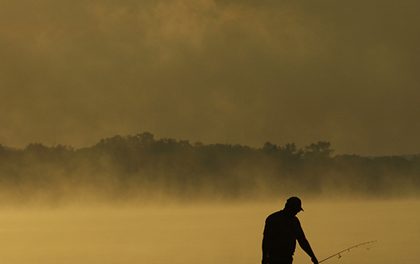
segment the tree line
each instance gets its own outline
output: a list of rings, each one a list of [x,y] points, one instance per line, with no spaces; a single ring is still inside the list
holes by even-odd
[[[192,143],[188,141],[169,138],[156,139],[152,133],[146,132],[137,135],[117,136],[103,139],[93,146],[76,149],[64,145],[48,146],[38,143],[31,143],[21,150],[0,145],[0,197],[16,197],[23,201],[38,197],[49,199],[60,199],[85,195],[100,196],[115,199],[129,199],[134,197],[151,198],[161,195],[189,199],[193,197],[216,197],[232,199],[247,197],[261,197],[286,193],[303,193],[309,195],[358,195],[380,197],[418,195],[420,190],[420,155],[404,156],[386,156],[370,157],[355,155],[335,155],[330,142],[320,141],[301,148],[292,143],[279,145],[268,142],[257,148],[241,145]]]

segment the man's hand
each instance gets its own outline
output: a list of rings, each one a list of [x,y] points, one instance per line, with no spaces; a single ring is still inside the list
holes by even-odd
[[[312,257],[311,260],[314,264],[318,264],[318,261],[316,257]]]

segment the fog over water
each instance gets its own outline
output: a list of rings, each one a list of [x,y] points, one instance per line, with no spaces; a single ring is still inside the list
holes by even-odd
[[[68,263],[94,264],[117,263],[149,263],[154,264],[173,263],[177,264],[190,263],[212,264],[217,263],[259,263],[261,256],[261,242],[265,216],[283,207],[282,200],[253,203],[191,203],[182,205],[174,203],[141,205],[127,205],[116,207],[105,205],[88,206],[72,205],[54,208],[34,206],[15,208],[1,207],[0,212],[0,262],[12,264],[35,263],[45,264]],[[389,264],[394,263],[415,264],[420,262],[418,250],[420,236],[420,202],[416,200],[403,200],[365,201],[361,200],[345,201],[312,200],[304,199],[303,204],[305,211],[298,215],[307,237],[320,260],[349,246],[369,240],[379,240],[368,250],[364,247],[357,248],[347,253],[343,253],[341,259],[334,258],[324,263],[352,263],[369,264],[374,263]],[[295,263],[310,263],[309,259],[298,246],[295,256]]]
[[[418,264],[420,259],[417,249],[420,238],[420,202],[419,198],[420,182],[420,156],[403,156],[369,157],[353,155],[334,155],[330,143],[320,141],[301,148],[293,144],[277,145],[268,142],[259,148],[225,144],[192,144],[186,141],[165,138],[156,140],[150,132],[131,136],[119,136],[103,139],[94,146],[78,149],[59,145],[51,147],[34,143],[21,150],[0,145],[0,263],[28,263],[50,264],[61,263],[157,263],[204,263],[259,263],[261,259],[261,241],[265,218],[271,213],[282,208],[286,197],[297,195],[302,198],[305,211],[299,214],[308,238],[320,260],[347,247],[370,240],[379,240],[368,252],[364,247],[343,254],[340,263],[393,263]],[[295,263],[309,263],[309,259],[298,249]],[[331,259],[330,264],[337,263],[338,259]]]

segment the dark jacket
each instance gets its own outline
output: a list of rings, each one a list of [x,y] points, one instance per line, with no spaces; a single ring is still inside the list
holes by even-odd
[[[263,242],[263,262],[268,263],[282,263],[291,262],[293,258],[292,257],[295,251],[296,245],[296,240],[301,241],[306,239],[298,219],[296,216],[288,214],[282,210],[277,212],[276,212],[267,217],[265,224]]]

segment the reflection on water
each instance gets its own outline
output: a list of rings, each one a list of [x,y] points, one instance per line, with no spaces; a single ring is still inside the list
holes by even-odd
[[[0,263],[40,263],[44,264],[71,263],[93,264],[118,263],[172,263],[176,264],[195,263],[205,264],[226,263],[260,263],[262,231],[266,215],[282,207],[280,202],[276,204],[249,204],[169,206],[151,206],[114,208],[108,207],[68,207],[56,209],[25,208],[0,210]],[[351,245],[370,240],[379,240],[370,250],[359,248],[344,254],[340,260],[335,258],[324,263],[370,263],[390,264],[394,263],[415,264],[420,263],[420,254],[418,250],[420,239],[420,201],[352,202],[304,202],[305,211],[298,215],[308,238],[320,260]],[[309,259],[298,247],[294,263],[310,263]]]

